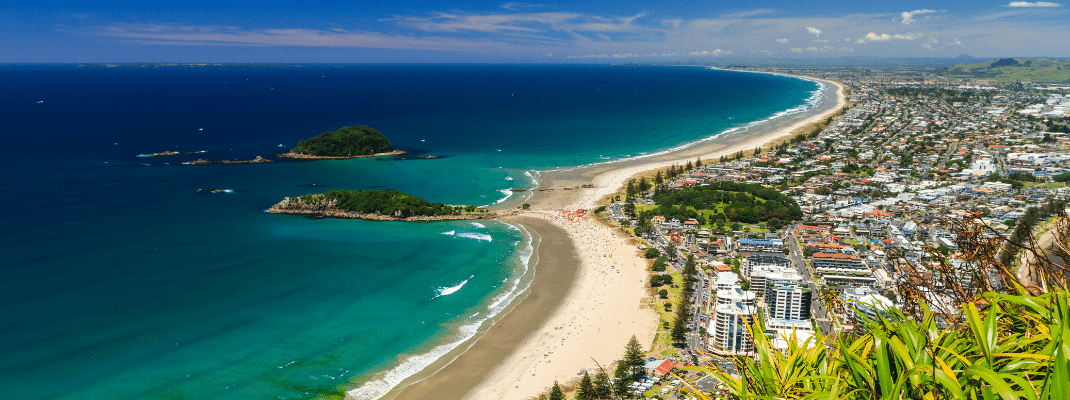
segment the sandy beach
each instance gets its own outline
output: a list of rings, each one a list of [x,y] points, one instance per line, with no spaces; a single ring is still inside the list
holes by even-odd
[[[840,110],[846,103],[842,87],[836,82],[807,77],[806,79],[823,82],[826,86],[821,102],[805,112],[788,116],[754,127],[743,133],[708,141],[698,142],[689,147],[666,154],[643,158],[635,158],[565,170],[540,172],[538,176],[540,191],[536,191],[531,199],[527,200],[533,209],[562,209],[593,208],[597,201],[616,191],[631,177],[642,172],[667,167],[673,164],[681,165],[701,157],[705,162],[715,162],[721,155],[731,155],[741,151],[749,151],[790,135],[796,129],[823,120]],[[592,183],[595,187],[561,191],[562,188],[579,186]]]
[[[534,210],[508,219],[533,229],[542,236],[534,280],[526,297],[468,349],[431,368],[415,383],[405,382],[386,397],[405,399],[525,399],[537,396],[556,381],[564,382],[577,377],[582,369],[595,367],[595,361],[605,367],[623,355],[624,346],[633,334],[646,349],[653,341],[658,319],[646,292],[647,264],[630,238],[605,224],[564,210],[591,209],[601,199],[619,189],[627,179],[639,173],[701,158],[713,162],[722,155],[750,150],[791,134],[796,129],[824,119],[838,111],[845,103],[842,87],[835,82],[822,81],[826,86],[822,101],[810,110],[751,128],[742,134],[701,142],[669,154],[539,174],[540,188],[553,190],[537,191],[528,201]],[[560,190],[591,183],[593,188]]]

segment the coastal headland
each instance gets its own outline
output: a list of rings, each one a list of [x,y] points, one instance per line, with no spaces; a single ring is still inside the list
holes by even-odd
[[[820,101],[808,110],[752,127],[741,133],[704,141],[661,154],[556,171],[543,171],[538,174],[539,188],[527,201],[533,209],[509,220],[532,228],[543,237],[533,283],[529,292],[515,308],[460,354],[444,357],[423,372],[408,379],[386,395],[385,399],[524,399],[536,397],[556,381],[565,382],[575,378],[581,370],[610,364],[621,355],[629,338],[634,334],[645,349],[650,346],[657,330],[657,317],[646,289],[648,261],[640,257],[636,243],[617,229],[590,217],[584,210],[592,209],[602,199],[617,191],[629,178],[644,172],[701,158],[709,160],[766,145],[793,135],[796,130],[824,120],[841,110],[846,104],[842,86],[832,81],[803,77],[823,84]]]
[[[357,219],[380,221],[435,221],[492,219],[516,214],[514,210],[493,210],[481,209],[474,206],[457,206],[438,203],[432,204],[425,200],[396,191],[361,190],[355,191],[342,190],[296,197],[287,197],[269,208],[268,212],[275,214],[303,215],[322,218]]]

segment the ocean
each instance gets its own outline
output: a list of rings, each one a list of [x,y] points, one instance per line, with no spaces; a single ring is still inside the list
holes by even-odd
[[[264,210],[285,197],[336,189],[398,189],[434,202],[500,207],[518,206],[524,199],[507,189],[535,187],[529,171],[563,168],[652,154],[716,135],[743,134],[746,126],[814,105],[818,84],[794,78],[687,67],[514,65],[448,65],[154,66],[0,65],[0,168],[0,250],[0,399],[306,399],[335,396],[355,387],[372,399],[472,335],[484,321],[498,317],[531,279],[539,236],[525,227],[496,221],[405,223],[320,219],[268,214]],[[195,159],[240,160],[286,152],[302,139],[347,125],[369,125],[383,132],[397,148],[436,159],[374,159],[256,164],[182,165]],[[181,152],[175,156],[135,157],[165,151]]]

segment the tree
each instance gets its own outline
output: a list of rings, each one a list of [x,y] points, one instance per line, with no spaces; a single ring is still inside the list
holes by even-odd
[[[526,210],[530,209],[530,204],[528,203],[523,203],[522,205],[522,209]]]
[[[636,376],[644,375],[643,363],[644,365],[644,353],[641,346],[635,336],[633,334],[626,346],[626,350],[623,358],[621,362],[628,365],[631,375]]]
[[[698,157],[695,163],[695,167],[698,168],[702,167],[703,164],[702,161],[701,157]]]
[[[665,289],[660,289],[658,293],[661,298],[663,299],[667,299],[668,297],[668,291]]]
[[[671,260],[675,261],[677,256],[677,249],[675,245],[670,243],[667,247],[666,250],[666,255],[669,260]]]
[[[630,178],[627,182],[626,187],[626,199],[630,200],[631,199],[635,197],[636,191],[636,187],[635,180]]]
[[[682,342],[686,340],[687,317],[682,313],[686,310],[678,310],[677,315],[674,321],[673,327],[670,335],[673,341],[678,342]]]
[[[692,162],[690,161],[688,161],[685,166],[685,170],[689,171],[693,169]]]
[[[643,178],[641,178],[638,184],[638,189],[640,193],[644,193],[651,189],[651,185],[650,184],[644,176]]]
[[[630,365],[623,361],[618,362],[618,363],[614,373],[614,391],[617,396],[624,398],[631,397],[630,384],[633,380],[630,370],[631,371]]]
[[[612,386],[608,374],[600,368],[594,379],[593,385],[594,389],[594,399],[610,399],[612,396]]]
[[[650,247],[645,250],[644,255],[645,258],[655,258],[659,256],[660,252],[657,248],[653,247]]]
[[[697,269],[697,265],[693,254],[688,254],[687,257],[684,268],[682,272],[685,284],[689,286],[696,281]]]
[[[589,373],[585,371],[583,377],[577,390],[576,399],[591,400],[595,399],[595,393],[593,383]]]
[[[660,170],[658,170],[654,178],[654,185],[656,186],[660,186],[664,184],[664,179]],[[1068,177],[1070,177],[1070,174],[1068,174]]]
[[[549,400],[565,400],[565,396],[558,382],[555,380],[550,392],[549,396]]]
[[[652,265],[651,269],[656,272],[664,272],[667,268],[667,259],[664,257],[657,257]]]

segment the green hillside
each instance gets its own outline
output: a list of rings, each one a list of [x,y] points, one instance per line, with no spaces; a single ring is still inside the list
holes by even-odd
[[[994,80],[1008,82],[1022,81],[1035,82],[1070,82],[1070,60],[1030,59],[1012,59],[1008,58],[971,64],[962,64],[953,66],[941,72],[941,75],[958,78]]]

